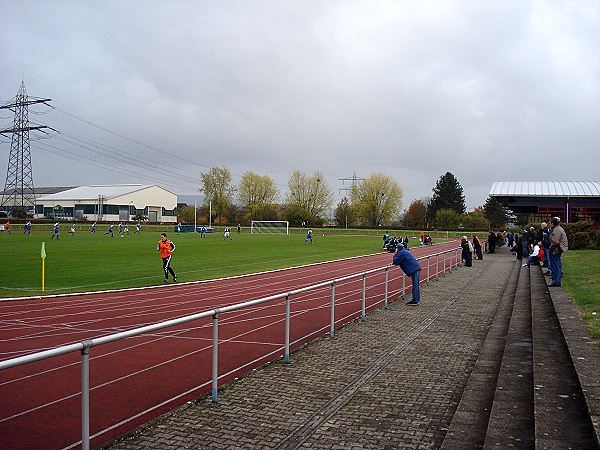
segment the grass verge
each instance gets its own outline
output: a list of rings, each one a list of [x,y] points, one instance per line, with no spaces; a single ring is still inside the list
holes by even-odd
[[[600,345],[600,251],[590,250],[578,250],[564,253],[562,257],[563,261],[563,271],[565,275],[562,281],[564,287],[578,306],[583,320],[586,324],[591,335]]]

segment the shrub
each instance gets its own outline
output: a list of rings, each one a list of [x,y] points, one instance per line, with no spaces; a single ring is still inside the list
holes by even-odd
[[[588,232],[575,232],[569,240],[569,248],[575,250],[584,249],[588,249],[590,246],[590,236]]]

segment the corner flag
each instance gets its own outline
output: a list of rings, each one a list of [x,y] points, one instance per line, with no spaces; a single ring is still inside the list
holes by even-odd
[[[41,284],[42,282],[41,290],[44,291],[45,289],[45,261],[46,255],[45,246],[45,242],[42,242],[41,252],[42,266],[42,277]]]

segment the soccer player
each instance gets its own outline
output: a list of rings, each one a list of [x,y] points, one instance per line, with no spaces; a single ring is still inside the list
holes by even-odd
[[[4,226],[4,230],[8,232],[9,236],[11,234],[10,227],[11,225],[9,220],[8,219]]]
[[[119,236],[122,237],[123,237],[124,227],[123,228],[123,224],[121,221],[119,224]]]
[[[176,230],[177,230],[177,234],[179,234],[181,231],[181,223],[180,221],[177,225]]]
[[[141,222],[137,222],[139,223],[136,223],[136,232],[135,230],[134,234],[142,234],[140,233],[141,229]]]
[[[109,224],[107,231],[103,234],[106,235],[110,234],[111,237],[114,237],[113,226],[114,226],[113,224]]]
[[[24,234],[30,235],[31,233],[31,223],[29,220],[25,225],[24,230]]]
[[[54,223],[53,232],[51,236],[51,239],[54,239],[55,236],[58,240],[59,238],[60,230],[60,226],[59,222]]]
[[[205,238],[206,231],[206,227],[203,225],[201,228],[200,233],[201,231],[201,238]]]
[[[310,240],[310,243],[313,244],[312,235],[312,229],[309,229],[307,232],[306,238],[304,242],[305,243]]]
[[[157,245],[157,251],[160,251],[161,256],[163,263],[163,268],[165,276],[164,281],[165,283],[168,282],[168,278],[169,272],[173,278],[173,282],[176,282],[176,275],[170,264],[171,262],[172,254],[175,249],[175,246],[172,241],[168,240],[166,233],[161,233],[161,238]]]
[[[70,233],[73,237],[75,233],[75,226],[73,223],[70,228],[69,233],[69,235]]]
[[[96,232],[96,223],[98,222],[95,222],[91,225],[90,232],[95,234]]]
[[[224,229],[223,239],[231,239],[230,234],[230,227],[227,227],[227,225]]]

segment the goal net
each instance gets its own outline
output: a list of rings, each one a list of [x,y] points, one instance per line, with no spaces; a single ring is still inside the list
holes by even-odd
[[[254,219],[251,223],[251,234],[265,233],[274,234],[284,234],[289,235],[289,221],[254,221]]]

